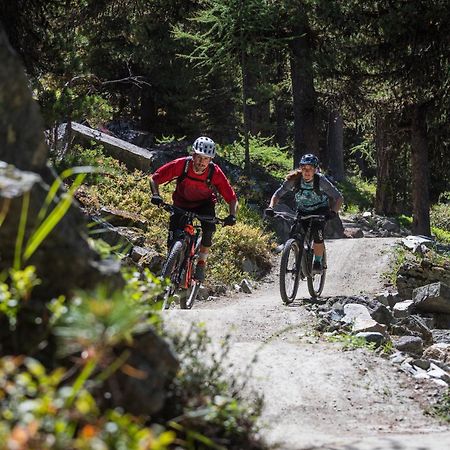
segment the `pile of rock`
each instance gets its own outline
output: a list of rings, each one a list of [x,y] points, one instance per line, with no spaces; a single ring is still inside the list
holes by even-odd
[[[411,298],[413,290],[421,286],[440,281],[450,285],[450,261],[437,258],[432,258],[430,248],[437,245],[431,239],[418,236],[408,236],[402,240],[402,244],[413,253],[420,255],[420,258],[407,258],[404,263],[400,266],[397,276],[397,289],[401,298]]]
[[[367,296],[337,297],[326,299],[322,304],[312,303],[310,307],[318,316],[318,330],[332,334],[347,332],[385,349],[392,347],[395,351],[391,356],[393,362],[400,364],[400,368],[418,378],[428,378],[443,386],[450,386],[450,287],[441,281],[414,289],[411,299],[403,300],[398,293],[384,292],[372,298]]]
[[[400,237],[409,234],[408,230],[400,225],[396,218],[380,216],[368,211],[350,216],[349,220],[345,221],[344,225],[346,232],[346,237]]]

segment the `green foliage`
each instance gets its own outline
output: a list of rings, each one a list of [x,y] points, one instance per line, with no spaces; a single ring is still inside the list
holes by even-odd
[[[261,136],[254,136],[250,135],[249,140],[249,148],[252,164],[257,164],[272,176],[282,180],[293,167],[293,157],[285,148],[270,144],[271,138],[265,138]],[[232,163],[241,167],[243,166],[245,159],[245,150],[243,137],[241,136],[240,140],[224,147],[221,151],[222,156]]]
[[[450,232],[450,204],[442,203],[438,203],[431,207],[430,215],[431,225],[444,231]]]
[[[373,342],[368,342],[365,338],[356,336],[348,333],[342,333],[327,337],[330,342],[337,342],[343,344],[343,350],[353,350],[359,348],[366,348],[370,350],[374,350],[376,348],[376,344]]]
[[[432,227],[431,230],[433,235],[436,237],[437,241],[441,242],[445,244],[450,244],[450,231],[444,230],[441,229],[436,227]]]
[[[376,185],[373,181],[364,180],[357,176],[350,176],[345,180],[337,184],[344,197],[344,211],[355,213],[361,211],[371,210],[374,206],[375,199]]]
[[[445,244],[450,244],[450,205],[443,203],[439,203],[432,206],[430,212],[431,229],[433,236],[435,236],[438,242],[441,242]],[[399,223],[403,226],[409,228],[412,224],[412,217],[402,215],[398,217]]]
[[[211,340],[202,324],[193,326],[182,335],[178,334],[171,336],[181,364],[180,370],[174,382],[174,392],[181,396],[179,401],[187,406],[183,414],[179,414],[177,418],[168,423],[172,428],[184,432],[188,441],[206,444],[200,448],[232,448],[236,449],[247,448],[254,448],[252,444],[252,435],[256,429],[256,419],[261,414],[262,400],[258,395],[251,401],[246,401],[241,397],[250,375],[250,361],[246,372],[237,374],[236,369],[226,362],[231,346],[230,335],[221,342],[220,348],[213,349]],[[216,428],[224,444],[218,445],[204,440],[208,427]],[[200,410],[198,402],[201,398],[202,405]],[[208,355],[206,361],[204,355]],[[189,448],[198,448],[194,446]]]
[[[69,119],[76,121],[86,120],[93,126],[97,126],[107,121],[111,120],[114,111],[112,105],[108,102],[106,98],[96,93],[92,93],[92,85],[89,81],[89,77],[84,77],[84,82],[71,87],[69,82],[58,78],[48,73],[47,76],[41,77],[36,90],[39,103],[40,103],[46,124],[50,126]]]
[[[15,327],[18,312],[22,303],[30,299],[33,288],[41,283],[40,282],[36,275],[36,268],[33,266],[28,266],[23,269],[17,269],[11,268],[9,271],[8,276],[3,275],[1,278],[6,279],[2,282],[0,278],[0,312],[4,314],[8,317],[11,329]]]
[[[95,393],[123,364],[129,356],[128,349],[117,357],[112,348],[120,343],[131,343],[133,332],[151,325],[161,328],[160,315],[155,313],[155,298],[161,290],[160,281],[147,271],[144,278],[135,272],[127,272],[125,288],[111,293],[102,286],[90,292],[80,292],[68,303],[62,298],[53,300],[50,304],[52,331],[58,338],[57,343],[60,354],[80,355],[69,370],[59,368],[49,372],[37,361],[28,357],[0,357],[0,441],[22,448],[70,448],[82,450],[89,448],[113,448],[167,450],[175,441],[185,449],[204,448],[226,449],[262,448],[255,438],[257,418],[261,409],[261,400],[244,401],[241,396],[243,385],[239,385],[231,372],[224,372],[223,365],[230,347],[227,339],[218,353],[209,353],[211,341],[204,330],[194,327],[184,336],[178,335],[170,336],[182,367],[169,390],[169,397],[165,415],[149,418],[133,416],[122,410],[103,410]]]
[[[444,204],[450,204],[450,191],[444,191],[446,192],[442,192],[439,196],[438,202]]]
[[[0,441],[8,444],[8,448],[37,448],[41,449],[70,448],[81,450],[92,448],[124,448],[135,450],[146,448],[150,450],[167,450],[175,437],[174,432],[153,429],[145,427],[142,420],[117,410],[101,413],[92,394],[82,385],[80,376],[71,384],[62,383],[68,374],[61,368],[48,372],[37,360],[27,357],[2,357],[0,361],[0,395],[2,399],[0,406]],[[88,362],[84,368],[90,367]]]
[[[156,142],[159,144],[171,143],[176,142],[180,142],[185,140],[186,138],[186,136],[182,136],[181,138],[177,138],[174,136],[173,135],[167,136],[162,135],[161,137],[156,139]]]
[[[402,227],[409,228],[411,227],[413,221],[412,217],[404,215],[401,215],[397,217],[397,220]]]
[[[389,270],[383,274],[383,277],[389,281],[389,283],[395,286],[397,282],[397,278],[398,272],[400,268],[405,261],[409,252],[403,247],[398,244],[395,248],[394,253],[391,264]]]
[[[156,301],[157,297],[164,289],[160,279],[156,277],[147,270],[142,276],[136,272],[126,274],[126,286],[121,290],[110,293],[104,286],[98,286],[94,292],[80,291],[72,300],[65,313],[61,315],[54,328],[54,332],[62,341],[59,348],[69,354],[80,352],[89,349],[99,356],[105,350],[120,342],[131,340],[131,334],[136,327],[157,308]]]
[[[235,282],[240,282],[244,276],[243,267],[243,262],[247,260],[255,262],[264,270],[271,269],[269,248],[270,250],[269,236],[265,234],[259,229],[243,223],[238,222],[234,227],[223,227],[216,232],[211,253],[209,259],[209,268],[207,274],[208,280],[227,284],[231,284]]]
[[[438,417],[446,421],[446,422],[450,422],[450,391],[447,391],[432,408],[431,412]]]
[[[86,178],[85,182],[88,184],[94,184],[98,183],[109,174],[113,174],[118,177],[126,173],[125,166],[115,159],[104,154],[104,150],[102,145],[92,142],[91,147],[87,149],[79,145],[75,145],[63,158],[54,162],[55,170],[60,173],[68,169],[79,166],[93,168]]]
[[[148,225],[145,235],[147,245],[162,253],[166,253],[166,239],[168,230],[169,214],[162,209],[156,207],[150,203],[150,194],[149,177],[137,170],[131,173],[127,172],[121,165],[119,169],[112,170],[115,166],[114,160],[102,157],[96,150],[79,150],[76,162],[90,163],[98,157],[112,169],[103,175],[90,180],[95,183],[84,187],[90,203],[97,209],[103,205],[137,213],[147,220]],[[257,212],[251,210],[243,199],[238,214],[238,222],[241,226],[218,228],[214,241],[214,247],[211,253],[207,275],[208,282],[219,283],[240,282],[244,275],[242,271],[242,261],[246,258],[256,262],[266,269],[270,268],[268,248],[269,236],[261,232],[262,220]],[[167,202],[171,203],[171,194],[174,188],[174,182],[160,187],[161,194]],[[217,215],[221,217],[228,215],[228,207],[221,201],[217,208]]]

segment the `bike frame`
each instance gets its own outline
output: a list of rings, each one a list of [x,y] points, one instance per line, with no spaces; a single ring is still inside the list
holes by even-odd
[[[184,270],[184,277],[180,281],[180,286],[186,289],[190,287],[192,276],[193,262],[196,255],[196,244],[198,241],[200,234],[201,226],[195,226],[191,223],[187,223],[184,228],[185,236],[184,238],[186,247],[184,259],[182,264],[180,268],[183,273]]]
[[[293,221],[288,241],[284,247],[280,263],[280,292],[284,303],[289,304],[294,300],[298,287],[298,279],[306,280],[308,285],[308,290],[312,297],[316,297],[321,294],[325,282],[326,268],[319,274],[314,274],[312,270],[314,250],[314,246],[312,232],[312,228],[314,221],[325,221],[326,217],[322,215],[318,215],[314,214],[301,216],[292,214],[287,212],[276,212],[274,216],[279,216]],[[293,265],[289,264],[290,256],[294,250],[296,258],[292,260]],[[326,260],[326,253],[324,253],[324,260]]]
[[[166,291],[167,295],[172,295],[175,290],[183,289],[189,292],[187,301],[180,298],[180,307],[183,309],[191,309],[201,284],[201,282],[193,279],[193,270],[195,261],[198,256],[198,250],[201,237],[201,225],[194,224],[195,219],[223,225],[224,219],[213,217],[199,215],[193,212],[184,210],[173,205],[164,203],[162,207],[171,214],[178,212],[185,216],[183,228],[179,230],[175,236],[170,248],[165,262],[163,266],[163,273],[172,269],[172,264],[174,270],[170,276],[171,282],[171,287]],[[165,295],[163,305],[163,309],[167,309],[168,305],[167,301],[169,297]],[[175,259],[178,253],[179,260]],[[174,251],[176,245],[178,249]]]

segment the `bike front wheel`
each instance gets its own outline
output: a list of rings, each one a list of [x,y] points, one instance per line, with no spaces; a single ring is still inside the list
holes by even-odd
[[[180,300],[180,308],[183,309],[191,309],[198,295],[200,289],[201,283],[197,281],[195,281],[192,285],[187,291],[187,295],[181,299]]]
[[[170,301],[179,285],[179,281],[180,267],[183,257],[183,243],[180,241],[176,241],[173,245],[167,258],[163,266],[161,276],[163,278],[170,278],[170,284],[166,288],[164,292],[162,309],[168,309],[170,305]]]
[[[285,305],[292,303],[295,299],[297,293],[299,282],[300,265],[302,249],[299,243],[296,239],[289,239],[285,244],[281,258],[280,265],[280,295]]]
[[[327,259],[326,258],[326,249],[324,252],[322,261],[323,269],[320,274],[314,274],[312,271],[312,265],[313,257],[311,258],[310,267],[309,267],[311,275],[307,277],[307,284],[309,293],[311,297],[315,298],[320,296],[323,290],[325,282],[326,276]]]

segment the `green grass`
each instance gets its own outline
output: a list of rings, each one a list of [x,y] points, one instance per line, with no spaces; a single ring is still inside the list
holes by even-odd
[[[450,232],[446,230],[442,230],[442,229],[436,227],[432,227],[431,229],[433,234],[439,242],[450,245]]]
[[[359,348],[366,348],[371,350],[375,350],[376,344],[373,342],[368,342],[365,338],[356,336],[348,333],[343,333],[328,337],[329,342],[337,342],[343,344],[343,350],[353,350]]]
[[[433,221],[433,215],[431,215],[431,225],[432,223],[431,229],[432,233],[436,238],[438,242],[445,244],[450,244],[450,232],[448,229],[440,227]],[[411,228],[412,223],[413,221],[412,217],[404,215],[399,215],[397,219],[400,225],[406,228]]]
[[[393,259],[388,271],[383,273],[383,277],[391,284],[395,286],[397,281],[398,272],[401,266],[405,262],[407,255],[410,253],[403,247],[399,245],[395,247]]]
[[[368,180],[364,180],[358,176],[354,175],[355,176],[350,176],[344,181],[337,183],[337,185],[344,197],[344,211],[351,213],[356,213],[361,211],[370,210],[374,207],[376,188],[376,183]]]
[[[446,394],[444,394],[437,404],[433,406],[431,413],[444,420],[447,422],[450,422],[450,390],[448,390]]]

